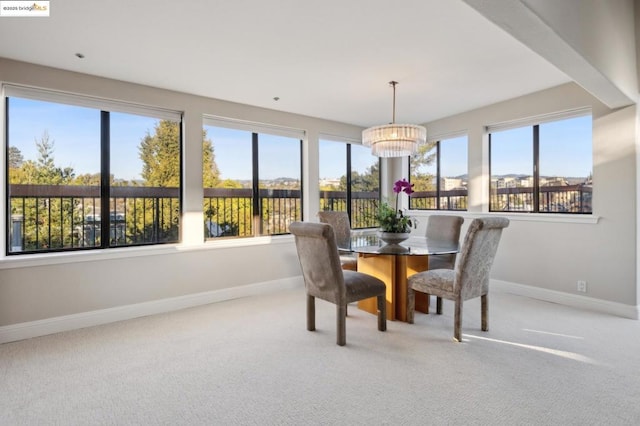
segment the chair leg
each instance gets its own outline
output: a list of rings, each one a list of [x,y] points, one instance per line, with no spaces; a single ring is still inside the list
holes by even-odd
[[[436,312],[439,316],[440,315],[442,314],[442,299],[441,297],[437,297],[436,302]]]
[[[463,301],[460,299],[455,302],[454,325],[454,339],[459,342],[462,342],[461,335],[462,313],[462,307]]]
[[[481,327],[482,331],[488,331],[488,294],[487,296],[486,294],[481,296]]]
[[[407,321],[410,325],[414,323],[415,309],[415,290],[410,287],[408,288],[407,297]]]
[[[337,312],[337,344],[343,347],[346,343],[346,305],[336,305],[337,309],[336,314]]]
[[[377,297],[378,313],[378,331],[386,331],[387,327],[386,320],[387,322],[386,311],[386,296],[382,295]]]
[[[310,295],[307,295],[307,330],[310,331],[315,331],[315,297]]]

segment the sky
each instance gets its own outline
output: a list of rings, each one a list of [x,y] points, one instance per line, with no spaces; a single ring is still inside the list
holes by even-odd
[[[583,116],[564,120],[540,124],[539,138],[540,142],[540,176],[586,177],[592,172],[592,121],[590,116]],[[520,174],[532,175],[533,153],[533,137],[532,126],[507,130],[491,133],[491,175]]]
[[[93,174],[100,172],[100,111],[90,108],[16,98],[10,98],[9,115],[9,143],[19,148],[25,160],[36,160],[38,156],[36,142],[42,139],[44,132],[48,133],[50,141],[54,142],[54,156],[56,167],[72,167],[77,175],[88,173]],[[141,163],[138,151],[140,142],[148,132],[153,133],[157,120],[153,118],[123,113],[111,113],[111,170],[115,177],[129,180],[140,179]]]
[[[19,148],[25,159],[36,160],[38,156],[35,141],[41,139],[46,130],[54,144],[54,156],[57,167],[73,167],[76,174],[100,173],[100,112],[95,109],[10,97],[9,136],[10,144]],[[591,116],[540,124],[540,175],[548,175],[586,177],[592,170]],[[147,133],[153,134],[157,119],[124,113],[111,113],[111,169],[115,177],[128,180],[139,179],[142,166],[138,151],[139,143]],[[213,141],[216,161],[223,179],[243,180],[251,179],[251,132],[206,126],[207,136]],[[491,170],[493,175],[512,174],[532,174],[532,127],[493,132],[491,150]],[[299,143],[298,139],[260,134],[260,179],[274,179],[280,177],[300,178],[300,165]],[[441,141],[441,176],[455,176],[467,173],[466,136]],[[346,171],[345,144],[338,142],[320,141],[320,178],[340,178]],[[352,169],[362,173],[377,160],[366,147],[352,145]]]

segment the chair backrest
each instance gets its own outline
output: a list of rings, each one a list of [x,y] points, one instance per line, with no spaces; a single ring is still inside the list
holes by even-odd
[[[338,247],[347,248],[350,246],[351,230],[348,213],[344,211],[319,211],[318,216],[320,222],[329,224],[333,227]]]
[[[461,227],[464,221],[464,217],[451,215],[431,215],[428,219],[426,231],[426,237],[430,240],[458,244],[460,240]],[[456,254],[450,254],[448,255],[438,255],[432,263],[438,268],[445,268],[454,269],[456,258]]]
[[[499,243],[503,229],[509,225],[509,219],[502,217],[490,217],[486,218],[477,218],[472,221],[467,231],[458,260],[455,279],[455,288],[460,291],[463,300],[487,294],[491,269]]]
[[[308,294],[340,305],[346,301],[346,288],[333,228],[329,224],[305,222],[295,222],[290,224],[290,231],[295,237],[296,248],[304,279],[306,289]]]

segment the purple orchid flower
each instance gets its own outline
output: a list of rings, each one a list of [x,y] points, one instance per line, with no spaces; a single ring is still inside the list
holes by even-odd
[[[394,183],[393,191],[397,194],[401,192],[405,192],[407,195],[411,195],[414,192],[412,188],[413,188],[414,184],[411,183],[406,180],[406,178],[402,178],[404,179],[399,180]]]

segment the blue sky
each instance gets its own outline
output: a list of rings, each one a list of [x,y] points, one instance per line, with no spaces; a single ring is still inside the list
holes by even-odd
[[[99,173],[99,158],[100,112],[94,109],[16,98],[10,98],[9,140],[11,145],[19,148],[25,159],[35,160],[38,156],[35,141],[41,138],[45,129],[55,142],[54,155],[58,167],[73,167],[77,175],[87,173]],[[540,155],[541,175],[587,176],[592,170],[591,118],[587,116],[540,125]],[[129,114],[111,113],[111,169],[117,179],[139,179],[142,166],[138,153],[139,142],[148,133],[153,133],[157,119]],[[242,180],[251,178],[251,132],[213,127],[206,127],[208,137],[213,141],[216,159],[224,179]],[[492,174],[497,175],[513,173],[532,174],[531,127],[492,133]],[[299,155],[297,139],[260,134],[260,178],[299,177]],[[320,178],[340,178],[346,171],[345,145],[338,142],[320,141]],[[442,141],[442,176],[454,176],[467,173],[466,137]],[[352,153],[353,169],[362,173],[376,160],[365,147],[354,145]]]
[[[587,177],[592,170],[592,123],[590,115],[559,121],[540,124],[540,176],[550,176]],[[491,175],[520,174],[532,174],[533,155],[532,128],[528,127],[495,132],[491,136]]]
[[[93,174],[100,172],[100,111],[89,108],[15,98],[10,98],[9,140],[11,145],[19,148],[25,160],[36,160],[38,156],[36,141],[41,139],[46,130],[49,135],[49,139],[54,141],[54,156],[57,167],[72,167],[77,175],[88,173]],[[130,179],[140,179],[141,163],[138,152],[140,141],[148,132],[153,133],[156,119],[129,114],[111,113],[111,138],[112,142],[111,163],[112,172],[116,178]]]

